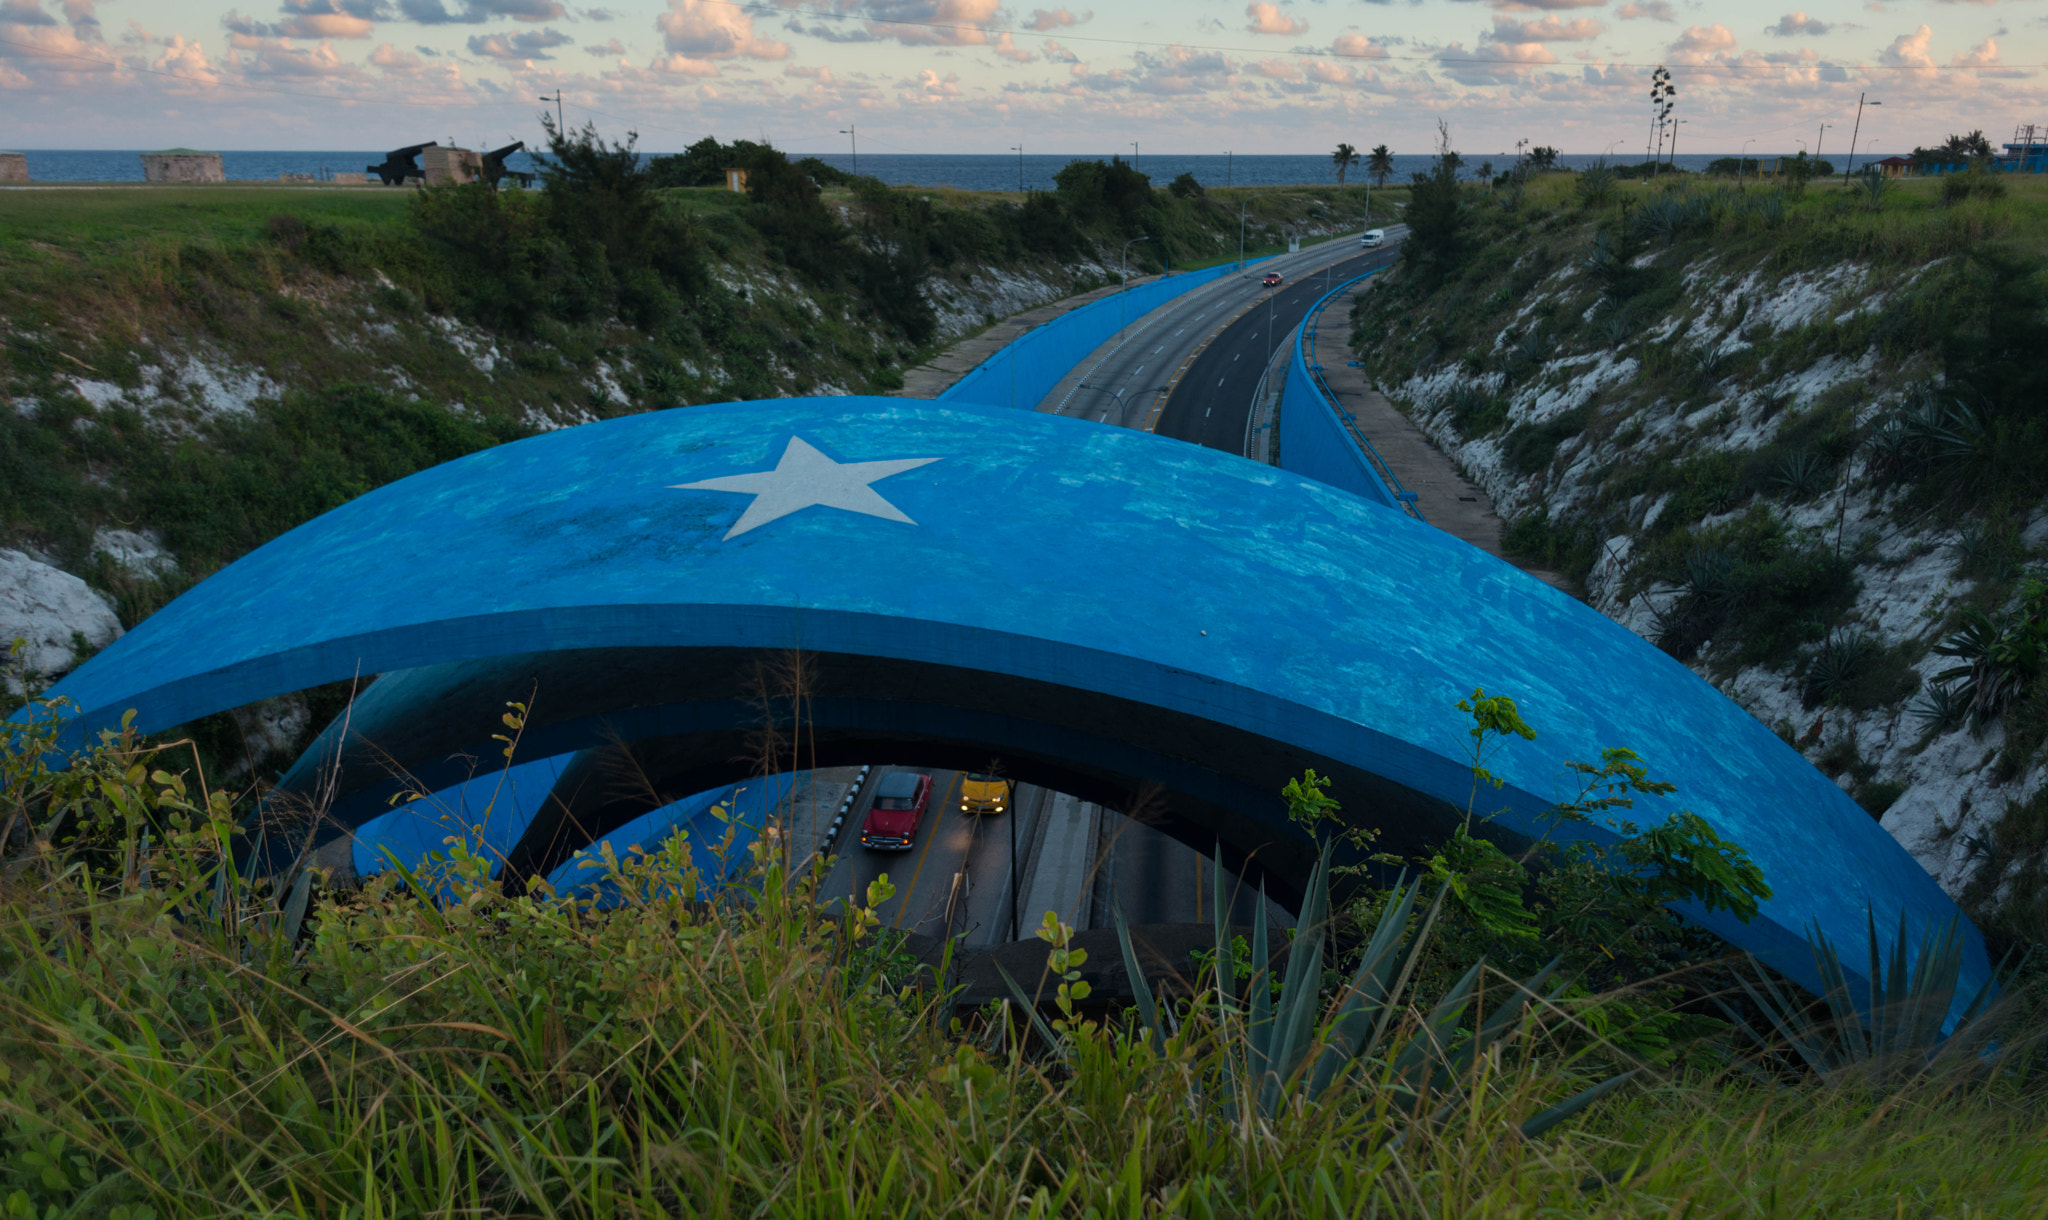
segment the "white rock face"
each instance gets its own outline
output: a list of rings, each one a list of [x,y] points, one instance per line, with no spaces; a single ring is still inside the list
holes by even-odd
[[[96,649],[119,637],[123,631],[114,612],[99,595],[77,577],[14,550],[0,549],[0,650],[10,647],[16,638],[27,641],[23,661],[28,669],[47,676],[68,672],[76,662],[72,633],[79,633]],[[10,671],[6,679],[12,691],[21,689],[16,675]]]
[[[1877,351],[1833,354],[1793,365],[1761,367],[1747,385],[1723,380],[1686,414],[1671,399],[1629,402],[1625,425],[1565,440],[1552,467],[1531,477],[1506,462],[1506,429],[1469,439],[1458,432],[1453,409],[1464,395],[1504,396],[1509,426],[1542,423],[1601,396],[1627,395],[1637,362],[1579,341],[1511,384],[1499,372],[1473,373],[1461,363],[1442,363],[1382,389],[1411,409],[1414,420],[1491,497],[1504,518],[1542,508],[1553,521],[1577,517],[1594,501],[1602,472],[1627,463],[1647,464],[1675,443],[1688,458],[1714,452],[1746,453],[1771,443],[1787,411],[1805,407],[1835,387],[1861,378],[1868,387],[1852,410],[1859,425],[1900,403],[1904,385],[1932,373],[1884,367]],[[2004,728],[1995,722],[1980,736],[1959,727],[1932,734],[1909,700],[1863,712],[1804,707],[1798,666],[1732,668],[1709,641],[1692,665],[1761,722],[1805,744],[1809,759],[1850,754],[1875,781],[1903,788],[1881,823],[1952,896],[1969,886],[1985,858],[1982,846],[2010,802],[2024,802],[2048,780],[2048,767],[2000,784],[1994,778]],[[1961,575],[1957,531],[1899,511],[1900,489],[1873,490],[1860,455],[1843,464],[1833,488],[1805,499],[1767,492],[1702,520],[1706,528],[1763,508],[1791,534],[1855,557],[1859,593],[1844,627],[1906,652],[1923,686],[1955,662],[1931,652],[1950,608],[1974,583]],[[1826,317],[1842,319],[1879,307],[1929,268],[1883,276],[1859,263],[1811,273],[1732,272],[1709,259],[1684,269],[1688,291],[1667,316],[1642,324],[1648,337],[1680,335],[1687,348],[1736,352],[1785,329]],[[1671,500],[1668,492],[1642,495],[1600,522],[1610,533],[1586,580],[1587,601],[1648,640],[1685,591],[1636,568],[1641,538]],[[1537,306],[1549,302],[1561,317],[1577,285],[1556,274],[1536,286],[1520,313],[1492,338],[1496,353],[1517,342]],[[2024,524],[2023,545],[2036,557],[2048,546],[2048,511],[2037,511]],[[1837,783],[1852,789],[1855,777],[1844,770]]]
[[[107,555],[115,564],[131,574],[143,577],[159,577],[177,569],[176,560],[163,549],[161,541],[153,532],[141,532],[103,527],[94,533],[94,550]]]

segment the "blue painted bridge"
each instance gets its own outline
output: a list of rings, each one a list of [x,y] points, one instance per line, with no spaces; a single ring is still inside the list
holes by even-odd
[[[1422,522],[1304,477],[1170,440],[1037,413],[873,397],[714,405],[612,420],[517,442],[446,464],[377,490],[269,543],[189,592],[76,671],[53,692],[76,701],[80,736],[134,709],[144,731],[353,675],[382,674],[351,714],[351,732],[389,756],[372,766],[345,741],[331,834],[386,811],[394,764],[435,788],[458,782],[491,745],[505,699],[531,700],[526,757],[628,747],[647,782],[677,794],[708,789],[747,773],[750,733],[797,710],[758,691],[756,667],[799,649],[812,666],[803,765],[874,759],[982,769],[994,758],[1012,775],[1124,809],[1149,798],[1167,830],[1289,888],[1304,877],[1311,847],[1286,821],[1277,789],[1305,766],[1332,775],[1347,818],[1383,828],[1394,851],[1428,844],[1462,814],[1472,788],[1458,699],[1477,686],[1513,695],[1542,735],[1503,754],[1496,836],[1538,834],[1540,813],[1571,787],[1563,764],[1628,744],[1680,790],[1634,811],[1646,823],[1683,805],[1750,850],[1777,891],[1751,926],[1697,911],[1699,921],[1811,985],[1808,927],[1860,945],[1866,909],[1921,927],[1954,919],[1957,908],[1872,819],[1772,733],[1687,670],[1596,612]],[[537,819],[516,851],[521,875],[545,875],[575,844],[640,814],[593,783],[583,808]],[[1981,940],[1969,930],[1969,983],[1989,975]]]

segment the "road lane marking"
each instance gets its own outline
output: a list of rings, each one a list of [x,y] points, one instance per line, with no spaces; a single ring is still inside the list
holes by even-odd
[[[960,773],[952,772],[953,780],[949,783],[945,800],[940,806],[937,818],[933,821],[912,876],[907,884],[901,891],[901,900],[892,928],[900,928],[903,916],[916,892],[918,880],[933,844],[937,839],[949,808],[956,799],[960,784]],[[918,923],[923,921],[921,916]]]
[[[1155,354],[1158,354],[1163,351],[1164,344],[1159,347],[1155,349]]]

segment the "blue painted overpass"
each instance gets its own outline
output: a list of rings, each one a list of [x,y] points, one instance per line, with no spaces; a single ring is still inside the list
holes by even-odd
[[[1542,737],[1506,751],[1495,832],[1512,841],[1567,787],[1564,762],[1628,744],[1680,793],[1638,806],[1638,822],[1686,806],[1750,850],[1778,893],[1752,926],[1697,912],[1699,921],[1811,985],[1808,927],[1860,944],[1867,905],[1884,925],[1903,910],[1915,927],[1954,918],[1955,905],[1863,811],[1768,730],[1683,667],[1587,607],[1423,523],[1309,479],[1172,440],[1029,412],[872,397],[705,406],[606,421],[497,447],[383,487],[265,545],[177,600],[79,669],[53,692],[76,701],[81,735],[136,709],[143,731],[353,675],[383,674],[350,718],[362,735],[426,778],[462,751],[485,757],[505,699],[533,702],[524,748],[536,759],[625,741],[659,782],[698,792],[739,777],[751,733],[794,712],[758,695],[752,668],[800,649],[812,665],[805,766],[875,758],[977,768],[998,756],[1012,775],[1122,808],[1153,791],[1169,832],[1251,866],[1282,887],[1303,877],[1311,848],[1287,823],[1276,791],[1305,765],[1333,775],[1348,817],[1384,828],[1394,851],[1430,842],[1461,814],[1472,787],[1457,699],[1476,686],[1514,695]],[[335,814],[356,825],[386,808],[377,768],[353,766]],[[585,833],[627,813],[597,799],[583,812]],[[537,838],[521,867],[536,875],[560,860]],[[1987,978],[1989,964],[1972,929],[1967,982]]]

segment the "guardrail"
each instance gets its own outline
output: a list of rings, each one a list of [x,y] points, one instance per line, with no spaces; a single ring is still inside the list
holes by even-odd
[[[1322,375],[1322,366],[1311,359],[1321,312],[1328,303],[1381,269],[1346,280],[1313,303],[1300,328],[1281,404],[1281,467],[1357,493],[1388,507],[1400,508],[1418,521],[1426,520],[1417,504],[1417,493],[1408,491],[1357,424],[1356,415],[1344,409]]]
[[[1200,286],[1243,271],[1261,259],[1163,277],[1083,305],[1018,336],[937,396],[937,401],[1034,409],[1081,362],[1124,326],[1137,321],[1164,302]]]

